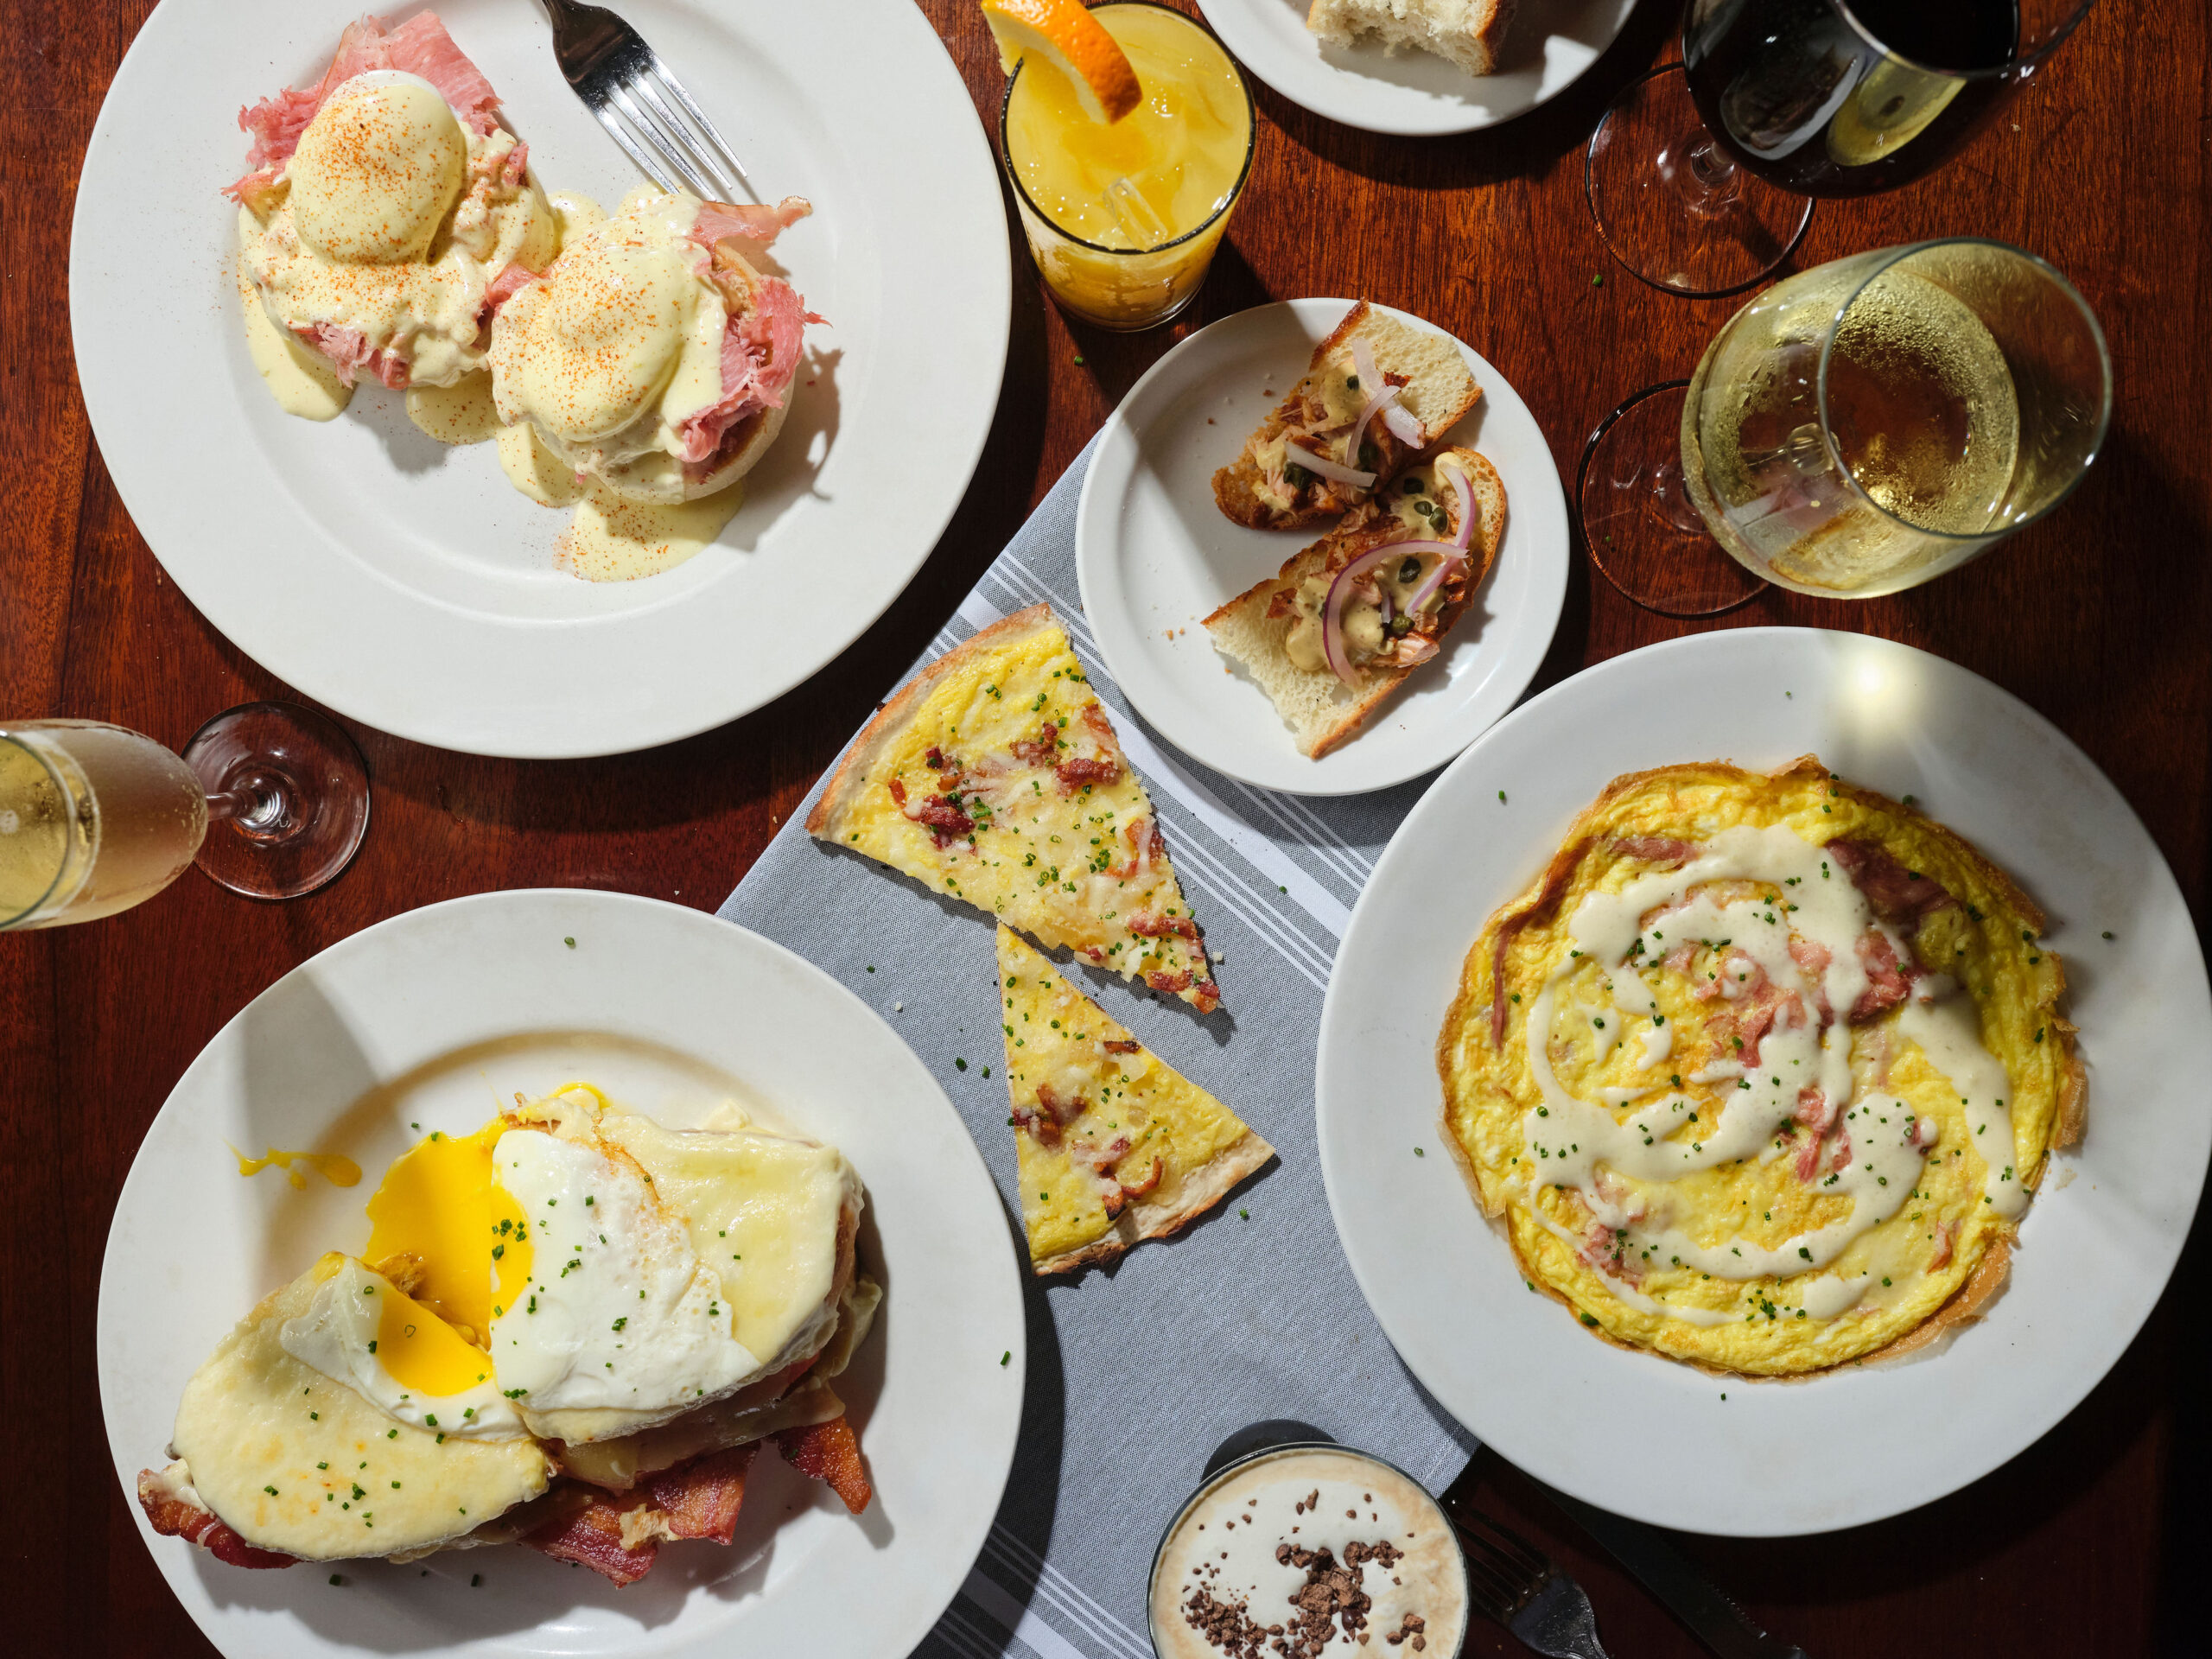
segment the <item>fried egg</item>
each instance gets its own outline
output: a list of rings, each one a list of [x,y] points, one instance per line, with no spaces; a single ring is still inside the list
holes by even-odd
[[[855,1275],[854,1243],[862,1198],[856,1175],[836,1149],[743,1123],[710,1131],[673,1131],[614,1106],[582,1084],[505,1114],[467,1136],[431,1133],[394,1162],[366,1206],[372,1233],[360,1257],[329,1254],[244,1319],[188,1384],[162,1483],[208,1510],[253,1548],[312,1560],[410,1553],[448,1544],[546,1490],[557,1467],[539,1443],[607,1443],[601,1472],[657,1466],[687,1446],[724,1445],[734,1424],[806,1425],[842,1410],[824,1383],[792,1389],[787,1369],[803,1359],[841,1370],[835,1338],[858,1339],[879,1293]]]
[[[2039,943],[2043,917],[2011,880],[1960,837],[1912,809],[1845,783],[1809,757],[1770,777],[1719,764],[1678,766],[1618,779],[1581,817],[1536,887],[1494,916],[1471,950],[1439,1045],[1448,1124],[1486,1213],[1502,1219],[1525,1275],[1605,1338],[1726,1371],[1776,1375],[1809,1372],[1920,1339],[1972,1315],[2002,1284],[2017,1228],[2050,1150],[2079,1135],[2083,1075],[2056,1005],[2065,983],[2058,958]]]

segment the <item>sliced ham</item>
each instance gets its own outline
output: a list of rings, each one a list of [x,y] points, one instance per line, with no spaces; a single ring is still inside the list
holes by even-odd
[[[1948,1265],[1952,1258],[1954,1233],[1956,1225],[1955,1222],[1947,1221],[1938,1224],[1935,1230],[1936,1249],[1930,1258],[1929,1268],[1929,1272],[1939,1271]]]
[[[435,13],[425,10],[387,33],[375,16],[365,16],[345,29],[337,53],[319,82],[304,91],[289,88],[239,111],[238,126],[251,137],[247,159],[251,172],[224,192],[239,201],[257,178],[272,179],[296,150],[302,133],[332,93],[346,80],[373,70],[400,70],[430,82],[467,125],[482,136],[490,132],[499,99],[485,76],[460,49]]]
[[[750,311],[742,316],[733,315],[726,323],[720,361],[721,394],[716,402],[687,418],[679,431],[683,460],[702,475],[709,472],[728,435],[752,416],[779,406],[798,366],[804,325],[826,320],[805,309],[803,300],[789,284],[774,277],[761,277],[750,287]]]
[[[1840,863],[1880,919],[1910,931],[1922,918],[1936,911],[1956,905],[1956,899],[1936,880],[1901,865],[1876,842],[1841,837],[1827,842],[1823,849]]]
[[[1695,844],[1677,838],[1648,836],[1615,837],[1612,843],[1614,851],[1623,856],[1641,861],[1677,866],[1688,862],[1697,856],[1700,849]]]
[[[512,296],[537,278],[539,274],[518,263],[510,262],[487,285],[484,304],[480,311],[480,319],[486,321]]]
[[[1867,988],[1854,1002],[1848,1017],[1853,1023],[1863,1023],[1902,1003],[1910,995],[1916,968],[1901,963],[1890,937],[1885,931],[1871,930],[1857,942],[1857,951],[1868,979]]]
[[[405,390],[410,381],[409,364],[398,353],[388,348],[371,348],[363,332],[348,327],[321,323],[295,326],[294,333],[331,362],[341,384],[350,388],[364,368],[391,390]]]
[[[783,230],[812,213],[810,203],[798,196],[787,196],[776,205],[734,204],[715,201],[702,203],[693,229],[693,238],[709,249],[717,242],[734,238],[747,240],[764,247],[772,243]]]
[[[1824,1135],[1836,1120],[1838,1109],[1817,1086],[1809,1085],[1800,1090],[1794,1120],[1810,1129],[1815,1137]]]

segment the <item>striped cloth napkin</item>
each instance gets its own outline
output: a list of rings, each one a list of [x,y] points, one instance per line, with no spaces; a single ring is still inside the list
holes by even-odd
[[[1028,1286],[1028,1378],[1020,1440],[1004,1499],[981,1557],[920,1654],[963,1659],[1151,1659],[1145,1599],[1154,1548],[1220,1441],[1258,1420],[1295,1419],[1391,1461],[1439,1492],[1463,1469],[1473,1443],[1407,1372],[1368,1309],[1340,1249],[1324,1192],[1314,1129],[1313,1080],[1319,1017],[1337,944],[1377,855],[1427,780],[1362,798],[1318,801],[1252,788],[1171,753],[1129,708],[1100,659],[1078,601],[1073,527],[1088,448],[1055,486],[932,645],[932,658],[1010,613],[1041,601],[1052,603],[1159,812],[1185,894],[1219,961],[1224,1008],[1209,1018],[1077,965],[1069,977],[1166,1061],[1231,1107],[1275,1147],[1279,1157],[1177,1239],[1140,1245],[1110,1269]],[[815,961],[881,1013],[942,1079],[991,1168],[1019,1234],[1014,1148],[1001,1071],[992,925],[890,871],[807,837],[798,811],[719,911]]]

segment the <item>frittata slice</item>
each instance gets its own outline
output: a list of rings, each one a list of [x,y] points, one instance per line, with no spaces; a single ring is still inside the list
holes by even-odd
[[[1004,619],[918,672],[855,740],[806,822],[810,834],[862,854],[990,913],[1048,947],[1062,947],[1210,1013],[1221,1000],[1199,931],[1179,885],[1154,808],[1049,606],[1040,604]]]
[[[1274,1154],[1272,1147],[1219,1102],[1153,1055],[1090,1001],[1070,986],[1033,948],[1001,925],[997,952],[1011,1124],[1014,1128],[1024,1219],[1033,1270],[1039,1274],[1068,1271],[1116,1255],[1138,1242],[1173,1233],[1210,1208]]]

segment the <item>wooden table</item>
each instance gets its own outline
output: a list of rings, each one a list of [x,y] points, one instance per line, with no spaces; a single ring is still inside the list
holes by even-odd
[[[1581,195],[1584,141],[1618,86],[1676,51],[1674,6],[1658,0],[1576,87],[1521,122],[1463,139],[1390,141],[1332,126],[1255,85],[1262,124],[1251,185],[1197,308],[1172,330],[1123,339],[1069,327],[1017,256],[1011,356],[994,434],[950,531],[900,604],[805,690],[708,736],[623,760],[526,765],[435,751],[356,728],[377,791],[367,846],[334,887],[283,906],[245,902],[194,874],[139,910],[89,926],[0,937],[0,1489],[7,1492],[0,1596],[12,1652],[170,1656],[211,1651],[161,1581],[111,1470],[95,1377],[93,1313],[111,1211],[140,1137],[181,1070],[226,1020],[284,970],[385,916],[457,894],[537,884],[613,888],[712,909],[842,743],[1142,370],[1186,330],[1262,301],[1310,293],[1361,294],[1432,317],[1480,346],[1529,400],[1569,479],[1585,434],[1626,392],[1688,371],[1736,301],[1688,302],[1650,291],[1611,264]],[[2079,284],[2111,337],[2119,403],[2109,448],[2069,505],[1987,559],[1913,594],[1850,606],[1772,592],[1713,626],[1784,623],[1866,630],[1941,652],[2019,694],[2087,748],[2141,814],[2200,909],[2212,849],[2212,621],[2208,170],[2212,124],[2204,9],[2168,0],[2105,0],[2028,95],[1947,169],[1896,194],[1816,210],[1800,264],[1931,235],[1975,232],[2038,251]],[[1687,1539],[1685,1547],[1770,1626],[1819,1656],[1958,1651],[2111,1656],[2196,1646],[2190,1575],[2209,1535],[2201,1495],[2212,1458],[2202,1321],[2189,1322],[2186,1271],[2119,1366],[2070,1417],[2005,1469],[1916,1514],[1838,1536],[1761,1543]],[[0,715],[97,716],[181,744],[208,714],[246,699],[294,695],[231,647],[175,591],[123,511],[91,439],[72,371],[65,280],[72,191],[100,99],[148,0],[15,0],[0,50],[5,277],[0,283],[0,445],[10,531],[0,566]],[[1526,1523],[1589,1588],[1613,1653],[1658,1656],[1703,1651],[1518,1474],[1484,1457],[1467,1478],[1485,1502]],[[1602,658],[1687,630],[1632,608],[1579,562],[1540,687]],[[972,0],[924,0],[984,111],[995,112],[1001,73]],[[2126,1133],[2126,1101],[2097,1099],[2097,1133]],[[1479,1630],[1470,1653],[1521,1651],[1502,1631]]]

